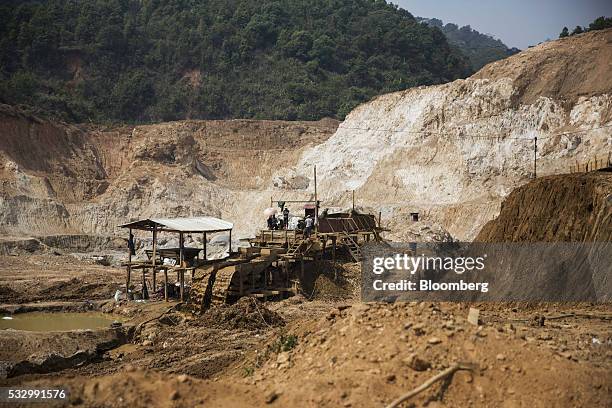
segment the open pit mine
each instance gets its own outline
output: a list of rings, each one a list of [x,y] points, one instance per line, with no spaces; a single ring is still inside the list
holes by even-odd
[[[12,106],[0,105],[0,384],[5,387],[69,390],[59,406],[310,406],[315,407],[432,406],[609,406],[612,393],[611,261],[599,252],[589,252],[589,261],[605,265],[585,288],[595,300],[566,303],[520,302],[362,302],[362,269],[368,245],[392,248],[395,243],[600,243],[609,252],[612,233],[612,28],[547,42],[488,65],[467,79],[379,96],[353,110],[342,123],[327,118],[316,122],[239,120],[215,121],[191,120],[136,126],[61,123],[39,118]],[[551,269],[537,279],[538,287],[551,290],[575,285],[576,278]],[[490,280],[511,288],[513,275],[506,267]],[[436,377],[436,381],[412,397],[404,394]]]

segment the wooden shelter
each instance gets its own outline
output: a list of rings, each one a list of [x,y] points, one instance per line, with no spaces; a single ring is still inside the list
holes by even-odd
[[[177,272],[177,276],[180,283],[180,299],[184,301],[185,271],[191,271],[193,277],[194,270],[198,265],[194,258],[197,259],[200,251],[203,251],[203,261],[207,262],[207,233],[229,232],[229,256],[232,252],[231,237],[233,226],[231,222],[212,217],[201,216],[203,217],[175,218],[153,218],[134,221],[119,226],[129,230],[128,242],[132,243],[129,248],[128,262],[123,264],[127,268],[126,281],[126,291],[129,291],[132,270],[142,269],[143,298],[146,297],[146,274],[150,269],[153,279],[153,291],[157,289],[156,273],[163,270],[164,276],[164,295],[166,302],[168,299],[168,272]],[[152,234],[152,250],[146,252],[149,259],[142,261],[133,261],[133,230],[150,231]],[[179,237],[179,248],[158,249],[158,236],[159,232],[177,233]],[[203,234],[203,248],[186,248],[184,242],[184,234],[199,234]],[[166,263],[168,259],[174,260],[174,262]]]

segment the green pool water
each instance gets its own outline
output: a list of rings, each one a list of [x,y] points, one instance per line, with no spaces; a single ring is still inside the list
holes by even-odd
[[[17,330],[47,332],[52,331],[66,331],[82,329],[95,329],[108,328],[117,318],[106,314],[94,312],[79,313],[77,312],[27,312],[10,315],[5,315],[0,318],[0,330],[13,329]]]

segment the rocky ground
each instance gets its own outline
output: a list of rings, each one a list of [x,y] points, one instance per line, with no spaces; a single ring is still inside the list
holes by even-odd
[[[434,303],[364,304],[355,299],[357,265],[348,264],[335,276],[321,275],[313,284],[312,299],[300,296],[277,302],[262,303],[246,297],[235,304],[214,308],[199,316],[182,310],[179,304],[160,302],[140,303],[99,299],[95,304],[102,310],[130,320],[136,328],[132,342],[100,353],[96,358],[74,367],[47,374],[27,374],[2,380],[4,386],[66,386],[71,390],[70,405],[115,407],[130,406],[289,406],[362,407],[381,406],[457,362],[475,364],[474,372],[460,371],[449,381],[436,384],[413,399],[406,406],[606,406],[612,396],[612,325],[612,310],[609,305],[577,304],[458,304]],[[95,282],[91,277],[101,272],[100,267],[55,255],[55,264],[71,265],[69,275],[57,270],[46,270],[46,278],[57,282],[50,287],[59,288],[58,283],[78,279]],[[34,277],[52,263],[50,258],[41,256],[26,265]],[[39,299],[46,287],[38,288],[31,282],[15,299]],[[106,268],[106,284],[117,287],[123,283],[122,270]],[[57,299],[70,300],[82,296],[77,286],[64,285]],[[470,306],[481,310],[477,326],[466,320]],[[14,264],[10,273],[2,273],[5,282],[21,273]],[[343,299],[338,293],[352,293]],[[66,348],[73,347],[71,342],[64,342]]]

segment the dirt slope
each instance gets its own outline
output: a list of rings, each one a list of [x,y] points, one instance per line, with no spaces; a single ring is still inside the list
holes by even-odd
[[[485,225],[476,238],[480,242],[556,242],[560,241],[583,242],[601,242],[612,241],[612,172],[596,172],[542,177],[514,190],[502,203],[499,216]]]

